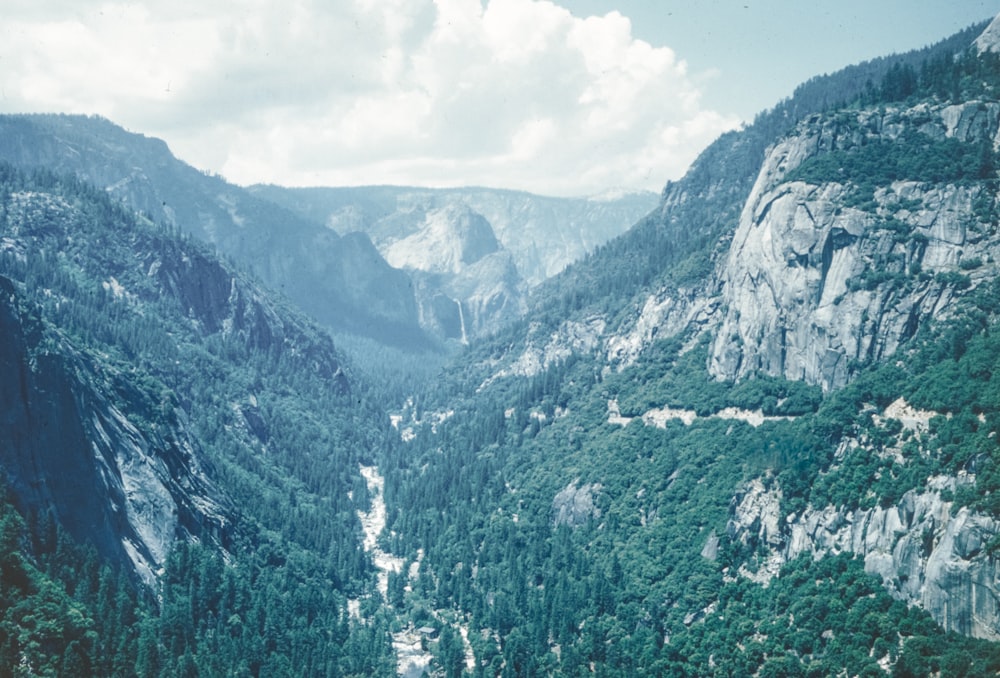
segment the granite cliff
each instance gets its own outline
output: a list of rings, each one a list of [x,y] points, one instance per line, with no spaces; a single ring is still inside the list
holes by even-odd
[[[972,101],[956,105],[921,103],[911,107],[893,106],[812,118],[770,149],[741,215],[728,252],[717,273],[723,310],[711,357],[711,371],[720,378],[738,379],[761,371],[835,388],[845,385],[858,365],[888,358],[926,319],[941,316],[956,295],[995,276],[1000,244],[996,234],[992,159],[977,168],[975,177],[957,170],[928,177],[920,167],[888,169],[877,164],[852,172],[852,159],[868,149],[888,149],[914,157],[957,149],[973,156],[1000,143],[1000,105],[993,101]],[[833,177],[797,172],[811,161],[827,157],[840,164]]]
[[[206,475],[199,460],[198,443],[186,426],[186,416],[175,401],[160,401],[154,414],[133,405],[160,396],[129,383],[128,376],[75,347],[67,338],[47,332],[20,302],[13,281],[0,277],[0,330],[5,338],[0,347],[0,363],[7,378],[0,381],[0,407],[4,420],[0,441],[0,457],[5,481],[15,500],[26,513],[46,513],[80,543],[91,543],[107,560],[129,565],[149,586],[155,583],[175,540],[201,538],[225,547],[234,527],[234,510]],[[146,424],[152,414],[170,426],[159,428]]]
[[[314,221],[325,224],[339,233],[361,231],[369,235],[380,251],[398,240],[409,237],[425,227],[428,213],[446,209],[470,210],[487,220],[499,244],[512,255],[519,274],[529,286],[534,286],[559,273],[567,266],[624,231],[655,208],[658,197],[653,193],[623,193],[581,198],[550,197],[515,191],[477,187],[442,189],[429,189],[409,187],[291,188],[261,185],[251,187],[250,191]]]
[[[656,196],[650,192],[586,198],[558,198],[487,188],[424,189],[403,187],[293,188],[255,185],[249,191],[344,235],[354,232],[365,232],[389,263],[408,272],[414,283],[421,325],[435,336],[465,342],[491,334],[519,319],[526,311],[529,291],[636,222],[653,208]]]
[[[525,311],[525,286],[518,273],[512,255],[500,245],[490,225],[483,216],[464,206],[452,205],[427,212],[419,230],[403,238],[389,242],[383,248],[386,258],[392,265],[407,271],[414,278],[422,326],[433,329],[437,335],[467,343],[471,338],[491,333],[519,318]]]
[[[863,559],[865,570],[880,577],[889,593],[908,604],[922,606],[944,629],[994,641],[1000,640],[1000,564],[990,545],[1000,531],[1000,521],[964,507],[954,507],[951,498],[957,485],[974,483],[974,477],[941,476],[929,478],[926,487],[906,492],[897,504],[852,510],[837,506],[811,507],[798,514],[781,516],[781,488],[765,479],[756,479],[734,497],[728,536],[745,544],[763,547],[763,554],[742,569],[739,573],[765,585],[786,563],[804,553],[815,559],[846,552]]]
[[[526,326],[522,335],[482,361],[484,389],[506,378],[543,375],[569,360],[590,360],[605,376],[619,373],[650,390],[680,359],[676,356],[647,368],[650,357],[665,340],[676,340],[680,356],[704,344],[707,376],[724,389],[771,377],[818,386],[830,396],[845,388],[868,370],[892,360],[904,361],[915,337],[964,313],[961,300],[995,284],[1000,258],[997,151],[1000,147],[1000,104],[992,83],[961,99],[952,84],[889,93],[898,82],[917,77],[915,66],[885,64],[882,90],[858,88],[849,95],[852,105],[817,107],[795,97],[745,130],[725,135],[703,153],[683,179],[666,185],[660,207],[630,231],[544,286],[558,302],[536,302],[532,310],[541,320]],[[900,497],[857,504],[825,503],[790,510],[781,484],[767,473],[744,485],[731,500],[728,539],[752,553],[739,572],[763,583],[802,553],[817,559],[841,553],[856,554],[894,597],[927,610],[944,628],[987,640],[1000,639],[1000,596],[995,545],[1000,526],[995,516],[954,499],[976,487],[978,457],[951,471],[919,477],[919,460],[901,455],[890,474],[918,473]],[[949,44],[923,60],[987,73],[997,63],[989,51],[998,21],[975,43]],[[875,458],[884,451],[868,439],[848,436],[831,441],[840,451],[820,475],[837,472],[846,454]],[[664,386],[665,402],[650,402],[643,394],[634,399],[648,407],[685,409],[697,421],[692,404]],[[714,560],[726,538],[712,532],[703,555]],[[635,284],[630,297],[609,272],[628,271]],[[609,421],[626,424],[629,419],[609,410]],[[995,309],[976,310],[995,321]],[[579,482],[604,482],[600,473]],[[993,425],[980,409],[981,424]]]

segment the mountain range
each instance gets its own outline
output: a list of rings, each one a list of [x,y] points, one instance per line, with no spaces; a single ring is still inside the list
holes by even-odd
[[[467,336],[498,328],[523,314],[526,290],[624,229],[655,206],[655,195],[641,194],[608,201],[562,200],[491,190],[416,193],[411,189],[286,189],[259,187],[248,190],[203,173],[175,158],[163,141],[131,133],[103,118],[56,115],[0,117],[0,157],[15,166],[69,173],[107,190],[111,196],[156,221],[214,246],[219,254],[233,259],[333,331],[365,336],[389,345],[426,348],[443,339],[461,339],[460,308],[478,321],[468,327]],[[428,263],[396,259],[411,266],[405,271],[384,261],[388,245],[433,224],[449,229],[448,218],[473,210],[469,205],[481,206],[502,231],[501,242],[511,249],[468,279],[438,281]],[[422,216],[435,201],[448,208],[426,222]],[[467,238],[472,234],[451,230],[448,237]],[[374,237],[382,252],[377,251],[367,234]]]
[[[234,187],[173,160],[163,143],[124,132],[106,120],[60,116],[4,116],[0,130],[0,325],[3,329],[0,453],[6,488],[0,521],[0,663],[32,675],[532,675],[979,676],[1000,673],[1000,397],[996,385],[1000,242],[1000,18],[916,52],[879,59],[811,80],[745,128],[722,135],[646,210],[640,197],[615,203],[561,200],[483,189]],[[389,369],[422,376],[411,381],[374,378],[389,345],[446,340],[454,345],[447,359],[394,351]],[[616,237],[613,229],[629,213],[636,223]]]
[[[524,315],[530,290],[624,230],[656,206],[654,193],[624,193],[581,199],[544,197],[522,192],[475,188],[433,190],[401,187],[374,187],[291,189],[272,186],[254,186],[250,191],[341,233],[364,232],[392,265],[410,272],[415,282],[422,326],[430,327],[435,335],[467,342],[471,338],[490,334]]]

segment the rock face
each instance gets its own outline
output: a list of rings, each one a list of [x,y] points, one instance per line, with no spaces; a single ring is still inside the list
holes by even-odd
[[[686,333],[712,333],[708,371],[719,380],[740,380],[761,372],[835,389],[846,384],[862,366],[888,358],[927,321],[947,313],[957,297],[995,276],[1000,249],[995,155],[1000,146],[1000,102],[979,99],[954,105],[933,101],[809,114],[788,134],[784,120],[817,104],[796,99],[746,130],[725,134],[699,157],[683,179],[666,185],[659,208],[594,258],[572,267],[564,278],[582,286],[616,289],[611,272],[633,269],[646,286],[635,297],[606,299],[601,312],[607,332],[596,338],[610,367],[630,366],[654,340]],[[983,162],[973,170],[947,176],[908,167],[923,158],[941,158],[957,150],[966,155],[982,154]],[[906,148],[905,157],[879,165],[870,148]],[[859,158],[866,161],[832,167],[831,159]],[[978,44],[982,47],[998,25],[994,22]],[[813,171],[827,159],[825,171]],[[684,259],[694,249],[697,258]],[[684,270],[674,275],[674,263]],[[636,255],[645,248],[651,256]]]
[[[767,555],[756,571],[743,570],[743,574],[763,583],[771,579],[784,563],[806,552],[818,559],[828,554],[851,553],[863,558],[866,571],[881,577],[888,592],[910,604],[922,606],[945,629],[993,641],[1000,640],[1000,560],[987,546],[1000,530],[998,521],[963,507],[953,512],[952,502],[942,499],[942,492],[953,492],[958,482],[968,482],[968,478],[939,477],[931,478],[925,488],[904,493],[897,505],[852,511],[837,507],[811,508],[781,521],[779,488],[754,479],[733,501],[728,531],[730,537],[746,544],[764,545]]]
[[[467,189],[459,199],[488,220],[502,245],[512,254],[519,273],[531,287],[555,275],[599,246],[625,231],[655,207],[656,195],[652,193],[629,193],[588,198],[552,198],[514,192]]]
[[[489,224],[483,216],[464,206],[452,205],[427,213],[420,229],[404,238],[384,244],[385,257],[392,265],[407,271],[415,281],[422,326],[433,330],[438,336],[467,343],[471,337],[492,332],[521,316],[525,312],[524,285],[518,275],[510,254],[501,248]]]
[[[348,380],[337,358],[337,351],[328,335],[312,332],[283,313],[264,292],[241,276],[229,270],[217,260],[194,248],[174,248],[159,242],[158,246],[144,249],[141,255],[148,276],[154,279],[160,288],[160,294],[177,299],[188,316],[197,326],[202,335],[219,334],[238,341],[252,350],[273,354],[286,350],[295,352],[308,360],[315,375],[336,385],[337,390],[346,393],[350,388]]]
[[[343,394],[351,389],[330,336],[197,245],[116,209],[106,197],[88,188],[66,194],[41,182],[30,190],[7,190],[2,197],[0,261],[11,278],[0,278],[0,468],[13,499],[27,515],[50,515],[81,543],[92,543],[101,555],[130,569],[148,583],[153,583],[176,539],[208,540],[225,549],[235,528],[236,510],[209,478],[204,449],[189,421],[195,396],[174,373],[175,357],[209,353],[209,344],[229,347],[235,356],[251,354],[289,361]],[[145,318],[150,324],[133,332],[164,340],[171,349],[150,348],[148,356],[137,355],[132,343],[123,348],[106,337],[108,325],[116,318]],[[268,424],[251,392],[243,404],[233,404],[239,415],[235,428],[244,420],[247,434],[233,430],[234,445],[267,444]],[[79,313],[80,306],[102,315],[89,333],[68,322],[72,337],[62,334],[60,310]],[[219,388],[236,373],[235,366],[216,354],[203,384]],[[84,299],[103,298],[103,305],[84,306]],[[212,415],[225,422],[231,415],[222,409]],[[37,279],[49,281],[41,291]]]
[[[719,378],[736,379],[761,371],[837,389],[850,379],[853,364],[884,359],[913,334],[924,319],[940,315],[958,291],[993,276],[1000,245],[991,224],[977,216],[976,205],[995,201],[986,184],[958,182],[933,183],[899,180],[876,186],[871,201],[859,201],[853,182],[795,180],[794,171],[813,156],[836,151],[849,153],[863,146],[914,138],[938,141],[951,138],[965,144],[999,145],[1000,103],[974,102],[960,105],[869,110],[811,119],[770,150],[743,211],[728,253],[719,270],[724,310],[712,350],[710,369]]]
[[[582,525],[592,518],[600,518],[601,512],[594,502],[595,497],[602,489],[601,484],[588,484],[578,487],[574,481],[554,496],[552,508],[554,526],[566,525],[572,527]]]
[[[386,249],[387,259],[395,267],[415,269],[431,273],[460,273],[468,266],[498,251],[500,246],[489,224],[483,216],[466,207],[450,206],[445,208],[433,210],[426,215],[423,227],[414,234],[391,243]]]
[[[529,328],[526,344],[521,352],[508,364],[493,373],[479,388],[483,388],[496,381],[511,376],[531,377],[539,374],[550,367],[573,356],[591,353],[601,345],[601,338],[607,327],[606,317],[600,316],[592,316],[580,321],[565,321],[553,332],[545,334],[541,326],[533,323]]]
[[[63,341],[57,350],[37,351],[44,334],[18,307],[13,283],[0,277],[0,368],[5,376],[0,382],[0,465],[15,501],[27,512],[50,512],[78,542],[93,544],[102,556],[130,566],[148,583],[152,583],[176,538],[210,538],[225,546],[232,528],[232,508],[226,505],[199,466],[193,440],[186,433],[183,414],[177,409],[167,413],[175,425],[160,434],[143,433],[114,402],[129,399],[128,392],[110,393],[96,386],[104,379],[96,365]]]
[[[980,53],[985,52],[995,52],[1000,51],[1000,16],[997,16],[989,25],[979,37],[975,40],[974,44]]]

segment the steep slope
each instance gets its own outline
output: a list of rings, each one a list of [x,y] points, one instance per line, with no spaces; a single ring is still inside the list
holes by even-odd
[[[910,53],[877,59],[828,75],[818,76],[798,87],[792,96],[761,114],[745,129],[724,134],[699,156],[682,179],[665,185],[658,208],[625,234],[607,243],[586,259],[538,289],[534,312],[565,305],[603,312],[607,306],[618,306],[626,295],[637,314],[649,300],[700,284],[712,272],[714,261],[728,252],[728,245],[770,147],[811,115],[842,107],[875,90],[890,69],[906,67],[918,71],[923,63],[964,52],[987,25],[983,23],[965,30],[930,47]]]
[[[409,272],[416,282],[422,325],[435,329],[439,335],[466,343],[473,337],[490,334],[520,318],[525,310],[524,285],[517,272],[512,254],[502,249],[486,219],[469,208],[454,205],[428,212],[420,229],[408,236],[392,242],[382,248],[387,260],[393,265]]]
[[[6,609],[0,615],[0,656],[66,673],[112,675],[190,672],[289,675],[322,672],[389,674],[391,651],[382,625],[349,619],[348,600],[374,589],[357,513],[369,507],[360,468],[386,436],[388,425],[344,368],[330,337],[312,321],[203,248],[111,200],[105,192],[68,177],[0,165],[0,326],[3,330],[0,453],[5,547],[13,549],[0,560]],[[32,529],[27,540],[15,535],[6,501],[12,501]],[[91,625],[85,639],[58,635],[56,628]],[[24,608],[40,598],[53,601],[25,617]],[[267,617],[268,624],[242,623]],[[44,571],[32,575],[26,562]]]
[[[255,271],[266,283],[292,299],[299,307],[331,328],[364,334],[394,344],[421,341],[415,302],[407,275],[391,268],[364,238],[342,239],[334,232],[259,198],[214,176],[208,176],[174,158],[164,142],[128,132],[101,118],[74,116],[0,116],[0,159],[25,168],[41,167],[55,172],[72,174],[108,190],[109,194],[159,223],[169,225],[212,245],[220,252]]]
[[[651,341],[695,327],[707,328],[724,321],[728,330],[717,332],[711,370],[719,378],[743,377],[760,370],[833,386],[843,384],[856,365],[886,355],[913,333],[921,317],[920,309],[968,288],[966,276],[982,253],[939,261],[931,254],[930,271],[921,271],[924,237],[973,240],[986,249],[990,243],[976,235],[930,234],[929,221],[939,214],[956,228],[970,207],[987,233],[992,219],[990,191],[980,174],[989,172],[992,94],[974,84],[991,82],[992,55],[955,62],[955,54],[964,54],[984,26],[976,26],[925,50],[872,62],[805,83],[790,100],[761,115],[748,129],[723,135],[698,158],[683,179],[666,185],[660,207],[628,232],[535,290],[528,314],[536,321],[518,336],[506,337],[514,372],[531,373],[557,356],[599,348],[615,367],[627,366]],[[853,236],[837,226],[836,249],[867,228],[861,247],[887,247],[895,236],[896,251],[883,252],[895,262],[886,268],[885,259],[861,253],[844,275],[869,274],[851,283],[863,287],[851,314],[838,307],[833,313],[836,323],[851,317],[856,326],[871,296],[889,315],[883,318],[870,308],[865,326],[852,338],[846,324],[838,337],[825,336],[824,320],[792,312],[788,302],[816,291],[791,291],[809,278],[813,287],[823,276],[823,241],[807,256],[810,246],[794,222],[781,227],[789,242],[767,257],[781,263],[763,283],[756,280],[761,255],[742,249],[744,241],[773,246],[751,226],[764,218],[781,219],[784,213],[750,203],[762,195],[786,197],[789,214],[807,200],[784,195],[796,179],[815,185],[842,182],[843,194],[815,199],[846,214],[819,214],[816,233],[823,233],[822,219],[852,221]],[[911,278],[920,283],[914,297],[924,299],[912,317],[892,316],[897,304],[905,263],[917,256]],[[821,155],[828,150],[837,152],[814,164],[810,177],[789,172],[810,154]],[[880,141],[897,149],[894,157],[878,158],[874,145],[855,158],[849,149]],[[748,294],[747,279],[760,288],[742,309],[734,305],[735,296]],[[943,159],[896,166],[908,148],[917,157]],[[856,161],[842,171],[859,173],[853,178],[830,166],[845,156]],[[788,299],[769,299],[770,284],[788,288]],[[849,297],[835,293],[823,300],[826,311]],[[741,348],[767,341],[766,358]],[[974,87],[963,95],[956,83],[972,77]],[[894,182],[914,195],[910,201],[897,195]],[[783,343],[796,342],[781,367]],[[864,109],[819,115],[849,105]],[[809,322],[818,322],[821,328],[810,335]],[[806,276],[794,266],[815,267]],[[774,317],[779,305],[789,320]],[[791,145],[799,156],[784,157]],[[727,285],[742,269],[744,278]],[[974,281],[988,277],[989,266]],[[873,110],[885,103],[890,111]],[[927,190],[927,205],[919,200]]]
[[[0,388],[0,410],[5,414],[0,443],[0,460],[8,487],[24,512],[50,513],[76,541],[92,543],[103,557],[113,562],[129,563],[148,584],[154,583],[176,538],[207,537],[225,545],[233,522],[233,508],[202,472],[194,440],[169,401],[158,404],[162,411],[149,413],[136,405],[157,395],[133,388],[123,374],[80,352],[66,339],[45,332],[38,320],[21,308],[13,281],[1,277],[0,324],[4,338],[0,359],[6,378]],[[140,430],[133,421],[154,415],[170,425],[166,431]]]
[[[995,100],[982,99],[959,103],[924,103],[869,109],[809,120],[770,150],[746,205],[721,271],[723,319],[715,338],[711,372],[729,380],[762,371],[820,384],[829,389],[843,386],[859,364],[885,359],[914,334],[924,318],[939,316],[963,290],[995,278],[999,241],[992,235],[996,227],[994,146],[1000,142],[1000,105]]]
[[[100,437],[86,408],[44,404],[51,378],[126,420],[97,454],[69,454],[88,486],[116,490],[88,470],[112,448],[126,488],[132,427],[151,446],[153,473],[183,517],[185,501],[155,469],[177,457],[156,442],[188,439],[205,475],[239,511],[230,554],[193,542],[181,527],[159,581],[162,600],[133,624],[94,576],[64,576],[82,591],[76,601],[115,643],[102,674],[392,675],[394,655],[443,674],[530,675],[996,675],[1000,670],[1000,593],[996,588],[1000,518],[1000,362],[996,127],[1000,56],[965,50],[976,36],[967,32],[933,49],[885,60],[808,84],[791,100],[708,148],[684,179],[666,186],[660,208],[624,235],[537,289],[525,320],[472,347],[440,378],[429,380],[387,419],[365,399],[372,391],[345,376],[328,337],[215,258],[71,180],[6,172],[0,264],[11,309],[12,352],[0,352],[22,379],[2,391],[16,425],[48,441],[33,413],[58,413],[71,440]],[[58,548],[19,546],[16,526],[0,504],[1,560],[0,657],[13,666],[51,646],[67,654],[52,666],[72,666],[85,642],[35,642],[41,623],[21,631],[24,606],[42,596],[43,579],[24,564],[59,561]],[[33,477],[40,448],[13,440],[12,483],[24,504],[53,502],[51,473]],[[466,212],[467,246],[432,261],[449,272],[497,254],[481,223]],[[107,531],[135,544],[143,531],[111,516],[117,505],[140,516],[127,499],[86,503]],[[96,665],[103,655],[92,641],[83,657]],[[51,355],[74,369],[48,370]],[[171,417],[189,420],[187,439]]]

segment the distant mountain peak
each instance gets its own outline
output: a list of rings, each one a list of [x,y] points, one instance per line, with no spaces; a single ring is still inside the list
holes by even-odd
[[[468,266],[501,249],[490,223],[482,215],[463,204],[451,204],[430,210],[426,214],[424,227],[416,233],[393,243],[387,250],[386,258],[394,267],[427,271],[458,273]]]

